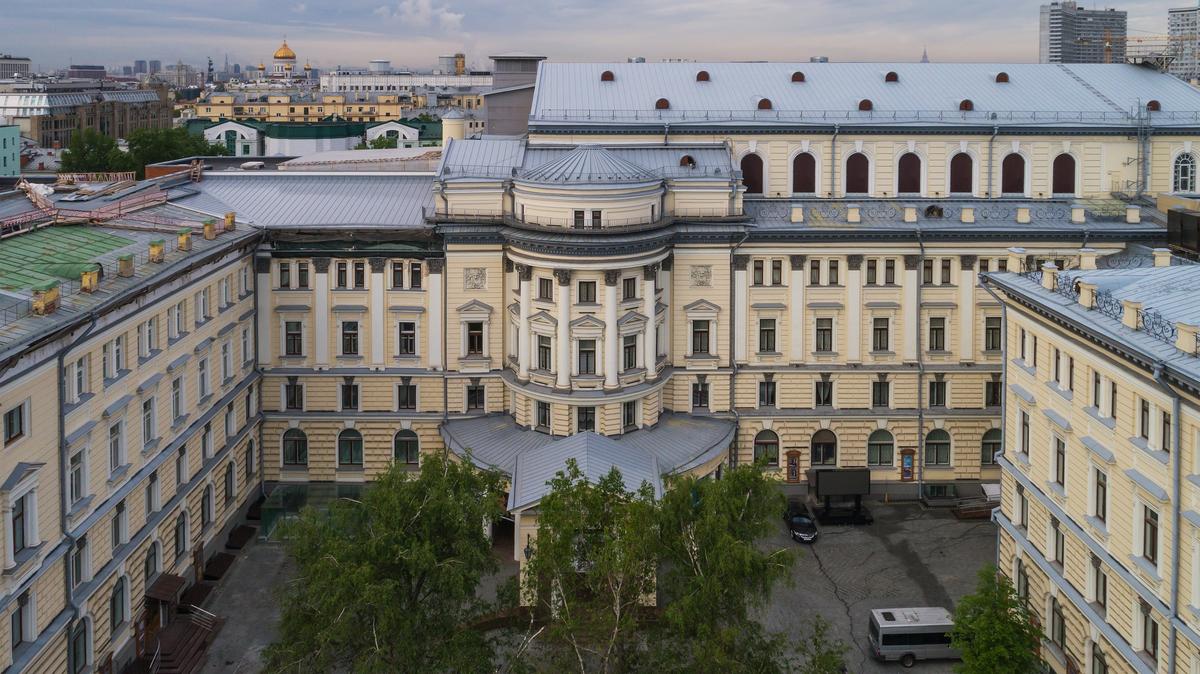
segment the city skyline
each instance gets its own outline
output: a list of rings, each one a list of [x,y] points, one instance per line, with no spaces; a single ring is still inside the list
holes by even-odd
[[[202,65],[209,56],[220,69],[227,53],[231,65],[264,62],[285,35],[301,58],[320,68],[364,65],[371,59],[389,59],[396,67],[427,68],[443,53],[466,52],[470,66],[486,67],[488,54],[532,50],[559,60],[611,61],[633,56],[660,59],[802,61],[817,55],[856,61],[918,60],[924,48],[934,61],[1037,62],[1039,0],[983,6],[940,0],[880,4],[864,16],[861,5],[848,6],[829,0],[814,0],[797,5],[780,0],[755,3],[704,0],[683,5],[660,6],[621,0],[605,4],[540,0],[518,6],[491,0],[346,0],[333,8],[302,0],[214,1],[202,6],[176,0],[152,3],[136,0],[119,7],[95,7],[78,0],[66,1],[7,16],[11,37],[0,50],[31,58],[36,68],[46,70],[76,62],[121,66],[142,58]],[[1186,3],[1175,0],[1138,0],[1113,6],[1128,12],[1130,35],[1166,33],[1166,10]],[[50,31],[74,36],[68,45],[43,38]],[[665,25],[676,27],[672,40],[661,40]]]

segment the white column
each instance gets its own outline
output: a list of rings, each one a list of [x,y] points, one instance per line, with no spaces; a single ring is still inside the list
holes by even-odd
[[[10,569],[15,567],[15,543],[12,535],[13,527],[12,505],[5,503],[3,513],[4,531],[10,533],[5,538],[4,550],[5,554],[5,569]]]
[[[440,258],[432,258],[425,261],[428,272],[428,301],[427,314],[429,318],[428,337],[429,368],[436,370],[441,370],[445,368],[443,348],[443,334],[445,318],[443,314],[443,273],[445,260]]]
[[[920,308],[917,301],[919,278],[919,257],[915,255],[905,255],[904,260],[904,269],[902,283],[902,307],[901,314],[904,318],[903,344],[902,359],[906,361],[917,361],[917,340],[920,327]]]
[[[529,376],[531,351],[530,315],[531,309],[531,268],[527,265],[516,265],[519,282],[519,297],[518,356],[518,377],[522,380],[528,380]]]
[[[370,317],[371,365],[377,369],[385,367],[385,327],[389,321],[385,303],[385,273],[386,259],[381,257],[373,257],[368,260],[370,268],[369,291]]]
[[[847,360],[851,363],[861,363],[862,341],[862,290],[861,267],[864,257],[860,255],[852,255],[848,257],[847,286],[847,312],[848,324],[847,328],[848,348]]]
[[[643,289],[643,311],[647,317],[643,342],[645,367],[647,372],[646,379],[651,380],[657,378],[657,365],[656,294],[655,289],[658,264],[644,266]]]
[[[960,258],[960,282],[958,307],[960,319],[958,323],[960,330],[960,361],[973,362],[975,358],[976,305],[975,300],[975,287],[977,282],[976,261],[976,256],[963,254]]]
[[[314,333],[316,364],[318,368],[328,367],[330,360],[329,353],[330,331],[329,323],[330,317],[329,295],[330,291],[329,274],[330,258],[314,258]]]
[[[789,259],[790,270],[789,289],[790,298],[789,315],[789,357],[792,364],[805,361],[804,350],[804,342],[806,309],[804,303],[804,269],[805,255],[792,255]]]
[[[272,360],[272,347],[275,342],[271,329],[273,309],[269,304],[268,299],[272,297],[271,288],[271,258],[256,258],[256,292],[258,299],[256,322],[257,322],[257,351],[260,367],[266,367],[270,365]]]
[[[747,361],[748,288],[747,273],[749,257],[744,255],[734,255],[734,262],[734,334],[733,357],[736,362],[742,363]]]
[[[559,293],[557,305],[558,311],[557,340],[558,370],[556,380],[557,389],[570,389],[571,362],[572,352],[570,340],[570,308],[569,293],[570,271],[561,269],[554,272],[557,280]]]
[[[607,270],[605,274],[605,293],[604,297],[605,313],[605,387],[610,389],[619,387],[620,353],[618,327],[618,300],[617,285],[620,279],[620,270]]]

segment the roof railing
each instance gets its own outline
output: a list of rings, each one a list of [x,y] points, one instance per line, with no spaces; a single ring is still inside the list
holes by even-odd
[[[829,122],[920,122],[993,124],[1000,123],[1040,124],[1067,123],[1101,124],[1110,123],[1137,124],[1142,117],[1132,111],[1000,110],[893,110],[821,109],[813,110],[763,109],[630,109],[563,109],[547,108],[531,113],[530,121],[659,122],[720,122],[737,121],[766,122],[785,121],[814,123]],[[1200,122],[1200,110],[1153,112],[1153,124]]]

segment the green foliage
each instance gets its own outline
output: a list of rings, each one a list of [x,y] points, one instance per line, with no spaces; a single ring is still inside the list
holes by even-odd
[[[845,654],[850,648],[841,640],[831,639],[828,634],[829,624],[819,614],[812,618],[808,631],[796,646],[803,663],[798,670],[802,674],[840,674],[846,671]]]
[[[545,640],[548,654],[556,670],[606,671],[627,669],[640,641],[636,631],[640,607],[653,601],[659,536],[656,524],[656,507],[652,487],[644,484],[635,492],[627,491],[620,473],[615,468],[594,484],[586,480],[573,459],[568,461],[566,472],[561,471],[550,481],[551,491],[538,505],[538,534],[525,569],[525,593],[548,618]]]
[[[222,156],[228,154],[224,145],[208,142],[204,137],[189,133],[184,127],[165,129],[141,129],[131,132],[128,138],[129,152],[140,178],[143,174],[146,165],[193,156]]]
[[[93,129],[88,128],[74,133],[68,147],[61,155],[61,171],[85,173],[91,172],[124,171],[133,170],[133,160],[129,155],[119,149],[115,140]]]
[[[419,114],[417,118],[419,121],[426,122],[434,122],[438,120],[428,113],[424,112]]]
[[[994,672],[1039,672],[1042,661],[1039,655],[1041,632],[1033,623],[1027,604],[1018,596],[1010,580],[990,565],[980,571],[976,592],[961,599],[956,607],[952,637],[952,646],[960,651],[963,659],[957,670],[962,674],[990,674]]]
[[[264,652],[267,672],[406,672],[429,671],[481,672],[493,670],[493,646],[481,632],[466,628],[485,608],[477,596],[481,577],[497,568],[483,524],[501,515],[502,477],[434,454],[423,459],[419,475],[394,466],[365,491],[361,501],[339,500],[324,513],[309,508],[296,520],[282,526],[287,548],[298,569],[298,577],[284,589],[280,640]]]
[[[369,142],[360,142],[355,148],[356,150],[375,149],[394,149],[398,147],[398,141],[397,137],[379,136]]]

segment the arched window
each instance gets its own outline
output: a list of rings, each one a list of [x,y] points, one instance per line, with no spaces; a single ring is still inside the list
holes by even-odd
[[[869,111],[873,110],[873,102],[869,99],[861,99],[858,105],[858,111]]]
[[[203,491],[201,507],[201,520],[202,530],[207,528],[214,520],[214,493],[212,485],[207,485]]]
[[[804,73],[800,71],[797,71],[792,74],[791,78],[791,82],[796,83],[802,83],[806,81],[806,78]]]
[[[805,152],[794,156],[792,168],[792,192],[797,193],[811,194],[816,192],[816,160],[812,154]]]
[[[1011,194],[1018,194],[1023,195],[1025,191],[1025,160],[1020,154],[1012,153],[1004,158],[1002,162],[1001,192],[1006,195]]]
[[[710,76],[709,72],[705,70],[702,70],[696,73],[696,82],[710,82]]]
[[[159,572],[161,562],[160,559],[161,546],[159,542],[155,541],[150,546],[143,561],[143,570],[145,585],[149,588],[151,581]]]
[[[779,462],[779,439],[777,434],[770,430],[762,430],[755,436],[754,443],[754,460],[757,464],[760,460],[768,466],[778,466]]]
[[[1004,72],[998,72],[995,77],[995,83],[1009,83],[1010,79],[1008,73]]]
[[[753,153],[745,155],[741,160],[740,165],[743,184],[745,185],[747,194],[763,194],[763,163],[761,157]]]
[[[307,466],[307,439],[305,433],[299,429],[293,428],[286,431],[283,436],[282,445],[282,459],[285,466]]]
[[[227,464],[224,476],[224,497],[223,504],[227,509],[233,502],[236,494],[235,483],[235,467],[232,461]]]
[[[655,105],[655,109],[661,110],[665,110],[670,108],[670,104],[667,98],[661,98],[656,101]]]
[[[1064,153],[1055,157],[1052,166],[1052,194],[1075,194],[1075,181],[1076,165],[1075,160],[1071,155]]]
[[[960,152],[951,159],[950,168],[950,193],[955,194],[969,194],[973,192],[973,159],[968,153]]]
[[[769,110],[773,109],[773,105],[770,99],[764,98],[758,100],[757,109],[762,110]]]
[[[925,448],[925,465],[950,465],[950,454],[951,450],[950,435],[944,430],[940,429],[936,429],[929,432],[926,437]]]
[[[115,584],[111,595],[109,608],[110,612],[110,623],[111,629],[114,633],[118,631],[119,627],[125,623],[128,618],[127,591],[127,580],[123,577],[119,577]]]
[[[696,160],[690,155],[683,155],[680,159],[679,166],[690,168],[696,168]]]
[[[885,82],[891,83],[898,82],[899,78],[897,73],[893,71],[889,71],[885,76]]]
[[[963,99],[959,104],[959,111],[973,111],[974,107],[973,102],[969,99]]]
[[[897,194],[919,194],[921,190],[921,158],[914,153],[910,152],[900,156],[897,169]]]
[[[613,72],[606,70],[601,73],[600,80],[602,82],[612,82],[615,78]]]
[[[254,440],[250,439],[248,443],[244,459],[245,463],[244,468],[244,477],[247,483],[254,474],[255,462],[255,447]]]
[[[1193,154],[1187,153],[1182,153],[1174,160],[1173,179],[1173,191],[1187,193],[1191,193],[1196,191],[1196,160]]]
[[[845,194],[867,194],[869,190],[869,161],[865,154],[859,153],[853,153],[846,159],[845,180]]]
[[[362,466],[363,462],[363,438],[360,432],[354,429],[346,429],[341,432],[338,437],[338,462],[339,466]]]
[[[1161,110],[1161,103],[1157,100],[1151,100],[1147,102],[1146,107],[1147,111],[1154,112]]]
[[[91,621],[85,618],[79,621],[71,635],[69,657],[69,674],[81,674],[87,670],[91,660],[91,635],[90,631]]]
[[[1002,432],[998,429],[989,429],[983,436],[981,446],[981,463],[985,465],[995,464],[997,458],[1002,451],[1003,441]]]
[[[177,562],[188,549],[188,525],[187,512],[182,512],[177,518],[173,532],[174,542],[174,555]]]
[[[394,448],[393,457],[395,461],[408,464],[417,464],[419,461],[419,446],[418,437],[415,432],[408,430],[401,430],[394,436]]]
[[[867,444],[867,464],[873,466],[892,466],[894,461],[894,437],[888,430],[878,429],[869,436]]]
[[[837,465],[837,439],[834,433],[826,429],[818,430],[812,437],[811,444],[811,464],[815,466],[820,465]]]

